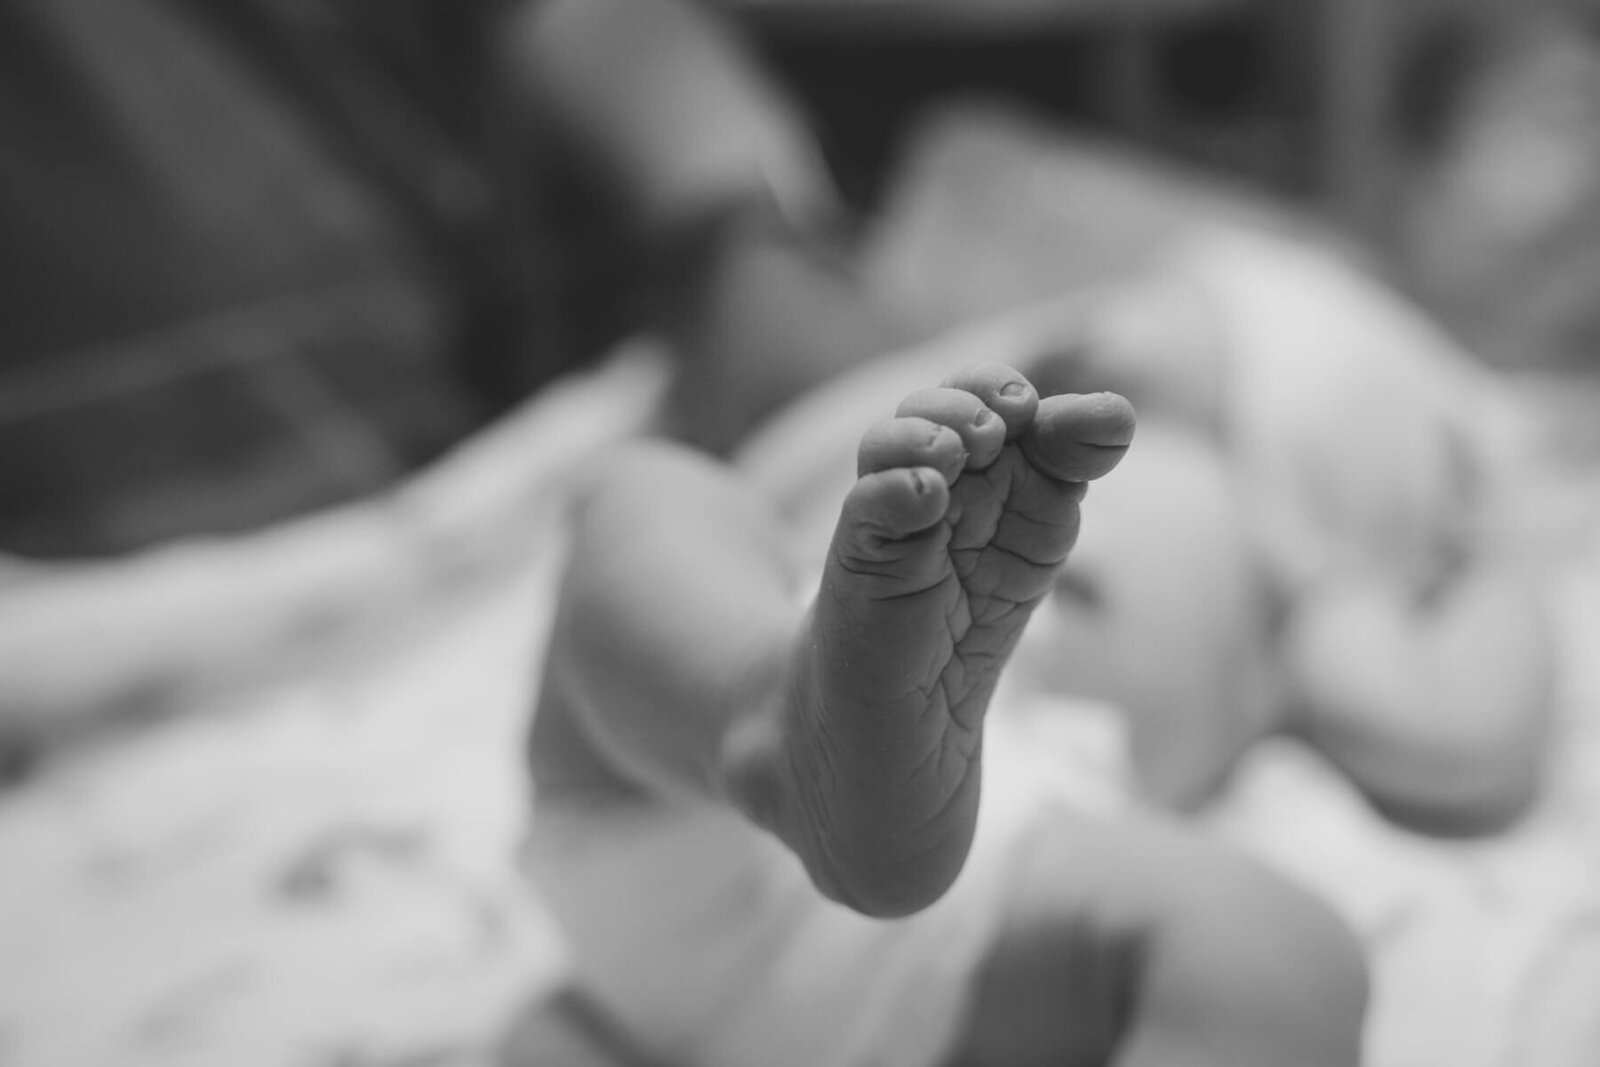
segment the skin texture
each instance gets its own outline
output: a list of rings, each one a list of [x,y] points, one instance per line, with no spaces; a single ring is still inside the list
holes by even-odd
[[[1114,467],[1132,437],[1133,411],[1118,396],[1058,397],[1041,404],[1030,384],[1009,368],[986,366],[959,373],[943,388],[914,394],[901,405],[899,417],[868,430],[860,449],[857,484],[846,497],[792,684],[793,699],[753,762],[739,762],[739,797],[801,855],[824,892],[871,915],[899,915],[935,900],[960,871],[977,817],[982,718],[1002,667],[1076,537],[1084,482]]]

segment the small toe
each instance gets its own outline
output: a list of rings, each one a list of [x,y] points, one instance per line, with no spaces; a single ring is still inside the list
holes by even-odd
[[[896,414],[901,417],[915,417],[943,425],[958,433],[967,452],[966,469],[983,469],[994,462],[1004,445],[1007,431],[1005,422],[975,394],[967,390],[952,388],[930,388],[912,394],[902,402]]]
[[[1013,439],[1021,435],[1033,421],[1039,402],[1038,392],[1022,373],[1007,365],[996,363],[987,363],[966,368],[952,375],[943,382],[944,387],[970,392],[1002,418],[1006,428],[1006,439]]]
[[[963,438],[955,429],[921,417],[899,417],[876,424],[863,435],[858,450],[857,477],[895,468],[921,466],[935,468],[945,482],[953,482],[964,468],[968,455]]]
[[[942,519],[949,504],[949,488],[941,473],[933,467],[896,467],[867,474],[859,479],[846,497],[841,511],[840,532],[853,555],[870,556],[885,541],[905,538],[934,526]]]
[[[1106,474],[1120,462],[1133,437],[1136,419],[1132,405],[1121,396],[1113,393],[1055,395],[1040,402],[1036,418],[1021,442],[1024,453],[1033,465],[1052,477],[1062,481],[1079,482],[1094,480]]]

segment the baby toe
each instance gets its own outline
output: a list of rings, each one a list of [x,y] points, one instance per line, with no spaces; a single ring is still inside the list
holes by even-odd
[[[932,420],[918,417],[905,417],[886,420],[875,425],[863,435],[858,450],[857,475],[861,476],[895,468],[923,466],[937,470],[944,482],[953,482],[965,466],[968,454],[962,435],[953,428]]]
[[[1125,398],[1113,393],[1057,395],[1040,402],[1035,420],[1021,440],[1024,456],[1037,468],[1057,480],[1076,482],[1088,481],[1101,477],[1115,467],[1125,453],[1133,437],[1136,420],[1133,408]]]
[[[847,495],[842,508],[839,531],[834,542],[846,558],[869,559],[880,558],[887,544],[931,528],[942,519],[949,504],[949,487],[939,471],[930,467],[896,467],[866,474],[858,480]]]
[[[969,469],[982,469],[992,464],[999,455],[1005,441],[1007,430],[1004,421],[975,394],[963,389],[940,387],[922,390],[912,394],[902,402],[896,414],[901,417],[924,419],[947,427],[959,434],[967,455],[965,467]]]
[[[952,375],[943,382],[944,387],[970,392],[1001,417],[1006,429],[1006,438],[1011,439],[1020,436],[1032,422],[1039,403],[1038,392],[1025,376],[1012,367],[997,363],[987,363],[966,368]]]

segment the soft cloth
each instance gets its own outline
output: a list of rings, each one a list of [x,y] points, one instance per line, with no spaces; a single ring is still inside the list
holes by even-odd
[[[520,755],[555,587],[560,528],[572,482],[608,443],[640,431],[663,391],[662,363],[651,350],[631,347],[598,372],[566,379],[394,493],[232,541],[179,545],[103,567],[26,575],[0,599],[0,707],[20,695],[44,710],[46,740],[78,742],[0,797],[0,1061],[11,1067],[230,1065],[272,1067],[401,1063],[489,1065],[511,1014],[564,976],[552,925],[514,864],[528,803]],[[78,735],[103,733],[102,713],[127,716],[138,692],[160,695],[165,719],[90,746]],[[57,738],[58,711],[77,723]]]
[[[1374,997],[1367,1034],[1367,1067],[1587,1067],[1600,1058],[1600,847],[1600,662],[1593,653],[1600,641],[1600,517],[1590,513],[1591,550],[1554,568],[1548,580],[1564,671],[1558,693],[1556,727],[1542,800],[1523,822],[1493,839],[1459,842],[1432,840],[1399,831],[1376,815],[1337,773],[1301,747],[1286,741],[1261,747],[1247,760],[1230,793],[1206,820],[1213,831],[1248,848],[1335,905],[1350,921],[1368,948],[1374,975]]]
[[[871,920],[820,896],[796,859],[774,839],[730,811],[702,804],[619,804],[595,808],[551,802],[538,806],[527,855],[528,871],[566,936],[576,977],[633,1039],[664,1062],[710,1067],[931,1067],[944,1061],[960,1028],[973,975],[1004,918],[1010,878],[1029,842],[1052,826],[1063,803],[1082,813],[1115,802],[1116,750],[1105,743],[1110,716],[1085,707],[1049,720],[999,717],[986,730],[984,801],[973,851],[954,888],[934,906],[908,919]]]

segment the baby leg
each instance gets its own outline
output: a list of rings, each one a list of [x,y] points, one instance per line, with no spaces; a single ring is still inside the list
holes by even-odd
[[[1338,765],[1388,818],[1421,832],[1457,836],[1497,832],[1520,817],[1537,800],[1548,753],[1556,671],[1550,625],[1532,583],[1512,571],[1487,564],[1468,567],[1423,601],[1391,582],[1353,579],[1304,594],[1294,610],[1284,639],[1285,659],[1295,688],[1294,729]]]
[[[1353,937],[1327,909],[1266,871],[1174,826],[1145,820],[1100,824],[1067,815],[1037,844],[1014,883],[1006,925],[979,976],[956,1067],[1285,1067],[1353,1067],[1358,1063],[1366,990],[1365,968]]]
[[[584,510],[556,624],[535,738],[536,778],[542,751],[547,781],[584,750],[631,785],[653,795],[686,794],[733,804],[796,851],[822,891],[865,913],[902,915],[942,895],[964,862],[977,814],[983,715],[1002,666],[1075,539],[1084,483],[1115,466],[1132,435],[1132,411],[1110,395],[1040,398],[1016,371],[992,365],[958,373],[943,386],[914,394],[860,441],[857,482],[846,496],[813,607],[802,615],[785,577],[781,533],[756,501],[721,469],[680,451],[662,450],[612,467]]]

